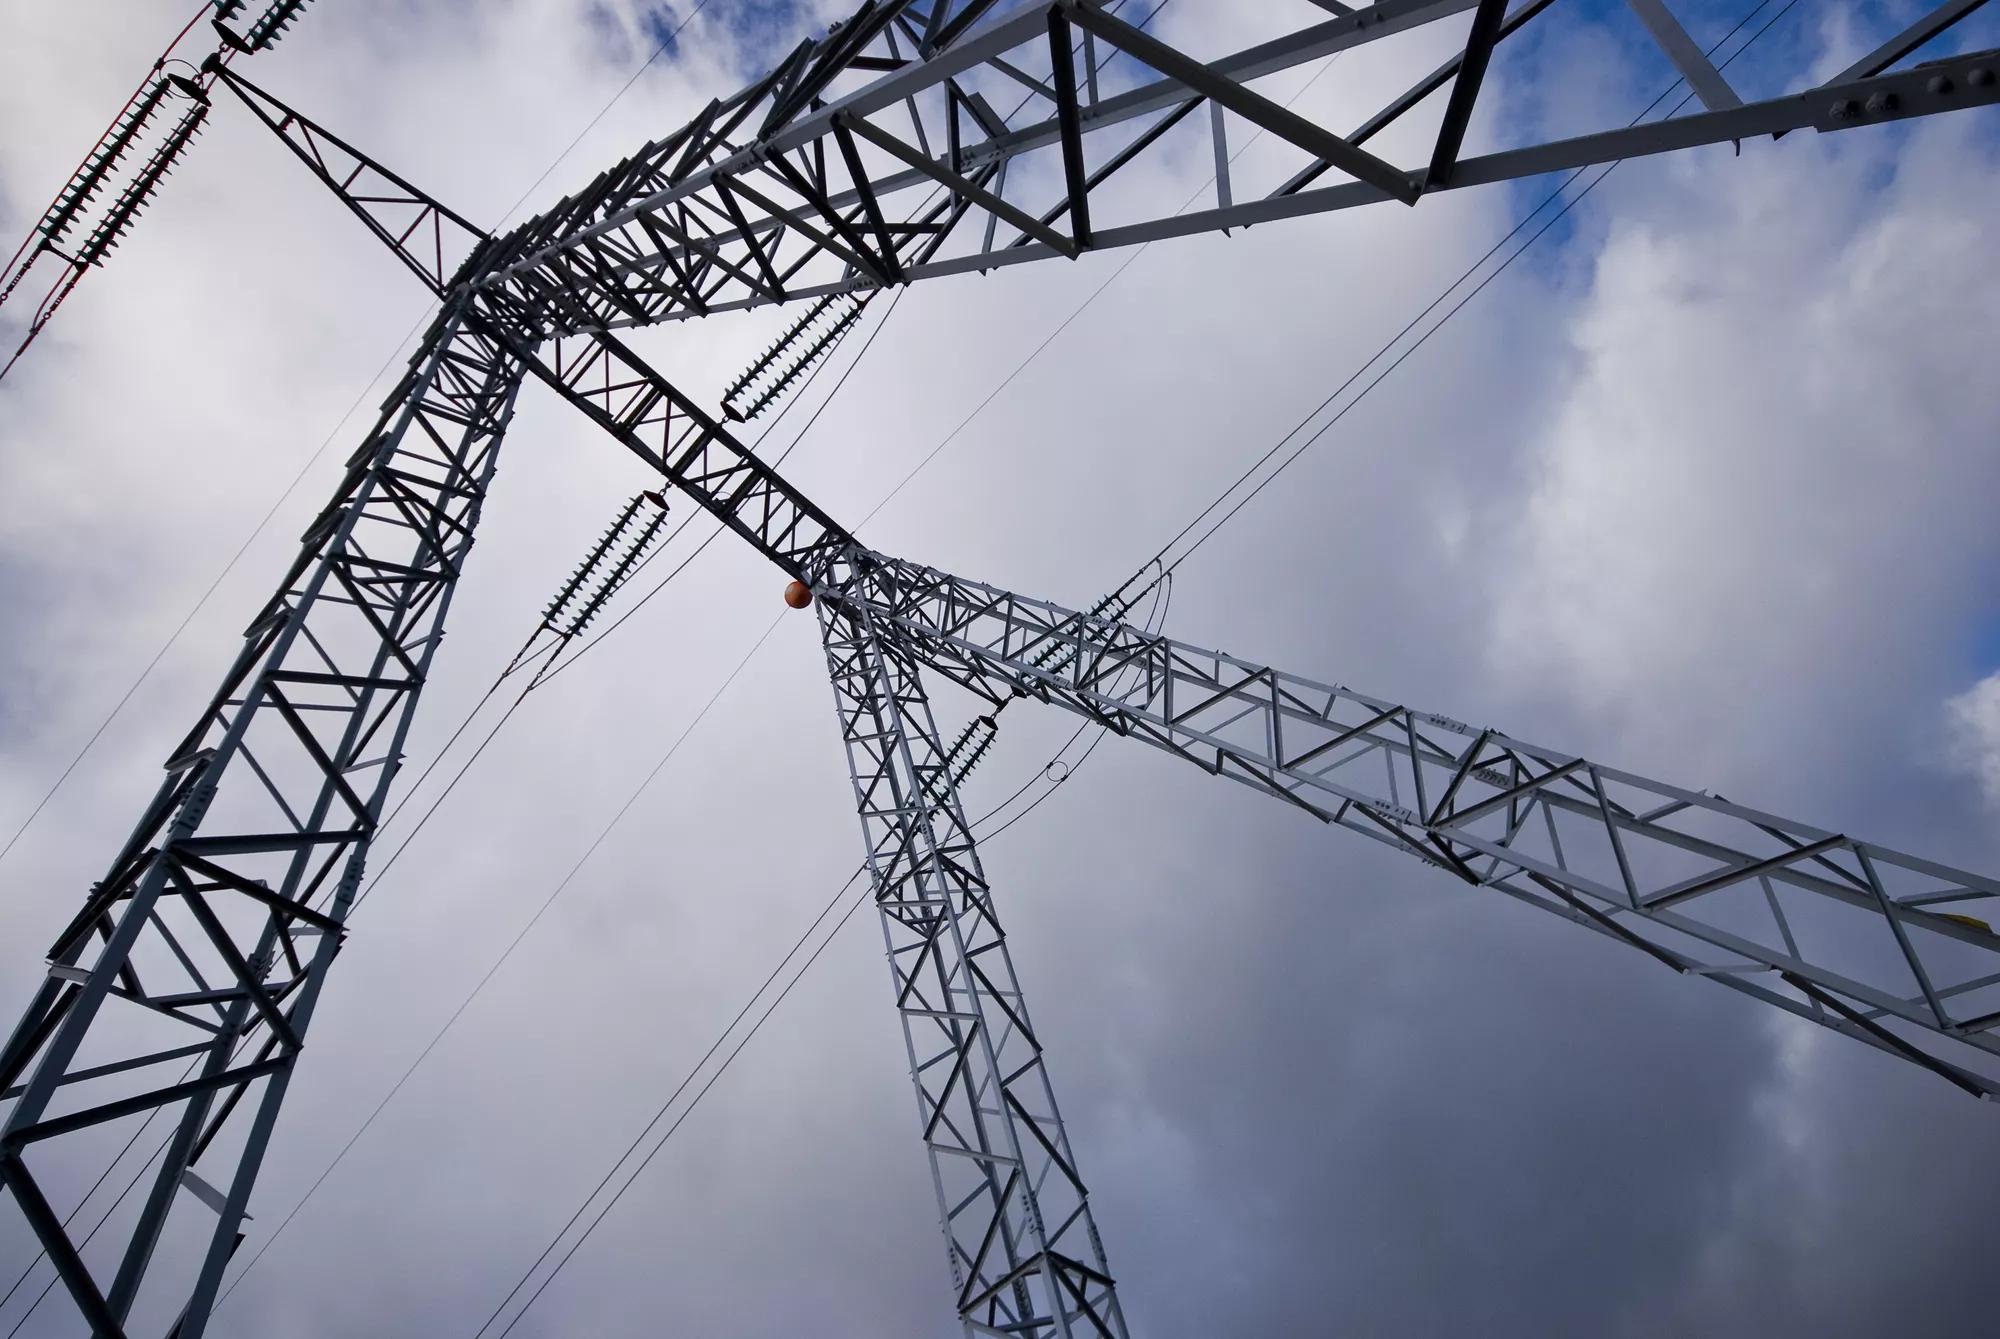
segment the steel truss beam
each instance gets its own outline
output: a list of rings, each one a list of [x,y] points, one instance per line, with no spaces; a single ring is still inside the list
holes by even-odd
[[[1451,0],[1389,0],[1330,19],[1299,3],[1300,26],[1278,38],[1211,59],[1176,47],[1083,0],[1046,0],[1018,6],[882,0],[735,96],[608,170],[587,188],[503,237],[479,286],[542,313],[557,332],[634,326],[1157,240],[1526,177],[1631,157],[1805,129],[1829,131],[1991,103],[2000,98],[2000,55],[1989,51],[1884,73],[1966,17],[1982,0],[1950,0],[1828,83],[1795,70],[1786,95],[1743,104],[1660,0],[1634,0],[1636,30],[1655,43],[1702,97],[1703,111],[1559,140],[1514,143],[1465,159],[1459,155],[1495,47],[1550,7],[1552,0]],[[1350,131],[1319,124],[1276,103],[1258,82],[1336,52],[1365,62],[1398,59],[1378,39],[1459,20],[1474,9],[1462,50]],[[1112,178],[1136,162],[1177,155],[1206,121],[1218,167],[1214,207],[1177,214],[1113,195]],[[1447,84],[1451,88],[1427,168],[1400,169],[1363,146]],[[1259,186],[1230,178],[1224,113],[1265,131],[1292,156],[1287,168]],[[1010,130],[992,106],[1026,87],[1040,119]],[[1080,63],[1071,42],[1074,30],[1087,35]],[[1206,102],[1213,115],[1180,125]]]
[[[2000,940],[1988,924],[2000,907],[2000,882],[1380,698],[1304,678],[911,563],[873,555],[856,559],[866,579],[829,586],[823,595],[913,657],[997,702],[1018,693],[1049,701],[1430,864],[1472,885],[1494,889],[1625,942],[1679,971],[1701,975],[1910,1061],[1981,1097],[2000,1095]]]
[[[867,601],[821,603],[822,633],[872,879],[955,1286],[957,1310],[966,1333],[1037,1339],[1127,1335],[1105,1257],[973,837],[913,659],[904,646],[882,636]]]
[[[50,973],[0,1055],[0,1088],[13,1103],[0,1130],[0,1172],[96,1335],[122,1336],[153,1253],[177,1210],[210,1217],[179,1339],[200,1336],[328,969],[333,962],[494,469],[523,369],[510,351],[450,309],[443,313],[350,464],[335,497],[310,527],[278,593],[252,623],[222,687],[169,760],[160,790],[49,955]],[[81,1258],[83,1227],[57,1215],[32,1164],[73,1168],[105,1155],[111,1123],[164,1115],[167,1140],[134,1219],[111,1236],[110,1281]]]
[[[232,74],[228,84],[445,302],[445,309],[205,714],[169,763],[161,790],[51,953],[49,975],[0,1053],[0,1174],[96,1334],[120,1336],[182,1188],[212,1213],[177,1339],[201,1335],[390,787],[523,375],[531,371],[785,570],[821,591],[829,654],[966,1325],[1006,1334],[1123,1333],[1117,1300],[915,669],[922,661],[996,700],[1027,693],[1059,704],[1422,859],[1994,1095],[2000,979],[1988,917],[1999,883],[1471,727],[860,551],[842,528],[604,329],[1015,263],[1752,135],[1863,124],[1994,101],[1994,60],[1985,53],[1883,74],[1982,3],[1951,0],[1816,90],[1738,107],[1659,0],[1635,0],[1648,30],[1715,109],[1656,125],[1460,157],[1491,51],[1552,1],[1387,0],[1210,61],[1139,34],[1092,3],[1027,3],[996,17],[992,0],[869,0],[851,21],[548,213],[497,240]],[[1466,48],[1345,137],[1291,116],[1252,86],[1268,75],[1477,7]],[[108,1289],[30,1164],[128,1120],[168,1112],[168,1139],[134,1221],[119,1223]],[[1100,188],[1207,101],[1219,169],[1215,209],[1120,222]],[[1255,199],[1228,178],[1223,112],[1253,122],[1305,157],[1299,169]],[[1361,145],[1447,83],[1454,89],[1425,174],[1398,174]],[[1044,118],[1010,130],[991,98],[1026,84]],[[1115,88],[1108,66],[1119,51],[1153,71]],[[930,204],[896,213],[891,196],[938,187]]]

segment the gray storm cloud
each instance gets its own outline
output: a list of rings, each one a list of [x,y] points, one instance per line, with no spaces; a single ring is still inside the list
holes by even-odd
[[[1977,1334],[1995,1304],[2000,1132],[1993,1112],[1920,1073],[1267,804],[1115,739],[986,857],[1130,1318],[1140,1335]],[[1991,526],[1997,280],[1984,260],[1999,178],[1992,126],[1977,119],[1628,164],[1228,527],[1176,579],[1170,631],[1980,869],[2000,868],[1974,767],[1991,770]],[[218,1336],[470,1334],[859,857],[813,621],[792,616],[771,638],[519,951],[217,1316]],[[420,293],[257,126],[223,115],[157,209],[0,392],[0,817],[10,831],[423,311]],[[1158,246],[1141,255],[861,533],[876,547],[1078,605],[1115,583],[1509,227],[1529,197],[1486,191]],[[863,915],[846,929],[515,1333],[930,1334],[944,1329],[950,1293],[877,939]],[[356,918],[254,1203],[253,1248],[272,1230],[780,609],[778,576],[726,536],[600,650],[529,701]],[[496,221],[650,49],[645,13],[621,4],[318,5],[256,76],[478,220]],[[915,287],[786,470],[838,517],[860,517],[1128,256],[1101,256]],[[355,416],[0,873],[0,1001],[24,1000],[43,945],[75,908],[361,430]],[[426,760],[488,685],[562,574],[642,474],[560,405],[525,395],[411,755]],[[18,230],[183,8],[149,4],[13,7],[0,20],[0,224]],[[832,13],[716,4],[535,193],[545,200],[742,79]],[[1497,84],[1508,105],[1555,125],[1584,105],[1638,109],[1659,73],[1584,25],[1553,41],[1586,72],[1558,91]],[[649,332],[638,347],[709,396],[771,337],[773,316]],[[982,810],[1041,768],[1073,723],[1015,709],[967,799]],[[1306,96],[1358,110],[1439,53],[1410,49],[1407,71],[1322,79]],[[1846,28],[1775,30],[1772,39],[1855,51],[1893,20],[1868,12]],[[1194,153],[1143,186],[1178,201],[1208,169]],[[24,1260],[25,1233],[0,1214],[0,1264]]]

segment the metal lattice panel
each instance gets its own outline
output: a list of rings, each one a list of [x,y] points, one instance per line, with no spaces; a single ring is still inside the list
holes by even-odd
[[[901,647],[880,637],[866,604],[821,605],[822,632],[905,1040],[965,1332],[1043,1339],[1126,1335],[1109,1270],[988,885],[915,665]]]
[[[564,331],[642,325],[835,292],[859,290],[1387,201],[1414,204],[1424,195],[1674,150],[1804,130],[1831,131],[1989,103],[2000,97],[2000,55],[1987,51],[1884,73],[1984,3],[1949,0],[1827,81],[1803,67],[1788,71],[1784,95],[1745,103],[1660,0],[1637,0],[1623,21],[1661,50],[1699,97],[1687,113],[1546,142],[1501,138],[1504,148],[1460,158],[1488,63],[1497,47],[1554,7],[1546,0],[1390,0],[1334,16],[1303,0],[1279,8],[1289,30],[1247,48],[1215,53],[1174,46],[1097,3],[1063,0],[1019,4],[873,2],[819,43],[802,45],[778,70],[606,171],[588,188],[502,238],[480,285],[543,312]],[[1280,104],[1267,79],[1343,52],[1346,78],[1367,82],[1353,62],[1399,61],[1393,37],[1437,25],[1464,48],[1354,127],[1321,124]],[[1216,171],[1212,202],[1185,212],[1116,196],[1127,168],[1186,152],[1193,134],[1211,141]],[[1443,106],[1428,160],[1408,167],[1388,162],[1367,145],[1418,108]],[[1263,132],[1289,155],[1273,175],[1231,174],[1230,137]],[[1016,128],[997,112],[1026,90],[1029,120]],[[1574,71],[1529,69],[1521,78],[1561,81]]]
[[[1747,103],[1661,0],[1630,0],[1634,24],[1682,75],[1702,110],[1640,125],[1461,157],[1489,58],[1554,0],[1390,0],[1360,9],[1314,0],[1281,35],[1237,51],[1183,50],[1084,0],[869,0],[846,23],[539,217],[498,239],[218,64],[208,66],[446,305],[201,721],[168,763],[168,780],[50,955],[50,973],[0,1055],[0,1176],[54,1260],[77,1310],[100,1335],[120,1336],[168,1220],[190,1199],[213,1215],[176,1335],[200,1336],[391,785],[522,377],[531,372],[777,565],[821,592],[823,629],[964,1322],[969,1331],[1038,1336],[1125,1333],[1117,1297],[918,671],[929,665],[996,701],[1047,699],[1484,887],[1503,892],[1919,1064],[1985,1097],[2000,1092],[2000,941],[1988,926],[2000,883],[1398,704],[1144,633],[1121,622],[1126,592],[1084,614],[873,554],[608,330],[1214,230],[1726,140],[1873,124],[2000,99],[2000,58],[1975,52],[1895,70],[1983,3],[1948,0],[1825,82],[1796,71],[1785,96]],[[169,1113],[170,1139],[106,1288],[84,1262],[32,1163],[129,1115]],[[1336,52],[1376,60],[1377,39],[1447,22],[1463,48],[1345,134],[1285,110],[1260,82]],[[1127,166],[1183,148],[1195,135],[1217,164],[1212,203],[1173,217],[1105,189]],[[1440,92],[1439,124],[1425,163],[1400,168],[1364,145]],[[1291,158],[1272,181],[1232,173],[1229,135],[1249,125]],[[997,108],[1026,92],[1020,126]],[[300,6],[266,10],[274,34]]]
[[[2000,1095],[2000,939],[1988,923],[2000,910],[2000,881],[1609,767],[1451,718],[1171,640],[1125,624],[877,555],[872,578],[832,597],[864,604],[882,628],[937,669],[986,694],[1031,693],[1447,871],[1609,934],[1684,972],[1695,972],[1922,1065],[1980,1096]]]
[[[0,1085],[15,1102],[0,1133],[0,1174],[29,1218],[77,1306],[99,1335],[119,1335],[169,1216],[181,1209],[210,1220],[182,1339],[198,1336],[236,1237],[260,1160],[358,885],[498,457],[523,370],[507,351],[450,312],[442,316],[348,470],[337,495],[314,523],[279,592],[247,630],[245,645],[215,699],[167,764],[167,779],[77,916],[50,949],[50,974],[0,1056]],[[42,1191],[32,1167],[115,1120],[165,1112],[172,1135],[107,1288],[93,1273]]]

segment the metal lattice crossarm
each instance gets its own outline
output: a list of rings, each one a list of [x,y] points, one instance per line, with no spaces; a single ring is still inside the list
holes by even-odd
[[[481,286],[505,292],[567,330],[639,325],[1155,240],[1549,173],[1635,156],[1808,129],[1828,132],[2000,100],[2000,57],[1985,51],[1885,73],[1955,26],[1984,0],[1949,0],[1827,81],[1795,68],[1782,96],[1745,103],[1660,0],[1633,0],[1629,22],[1668,57],[1698,96],[1697,109],[1659,121],[1459,156],[1494,48],[1551,8],[1553,1],[1390,0],[1334,17],[1300,0],[1291,31],[1244,49],[1212,54],[1174,47],[1092,2],[1057,0],[1021,5],[873,2],[819,44],[802,47],[776,71],[604,173],[588,188],[504,237]],[[1397,59],[1378,39],[1446,23],[1464,48],[1354,127],[1323,125],[1279,105],[1264,80],[1343,51],[1356,60]],[[1106,185],[1131,165],[1184,152],[1190,135],[1208,138],[1217,170],[1209,207],[1173,214],[1153,203],[1109,200]],[[1425,163],[1398,167],[1365,146],[1423,106],[1442,109]],[[1230,127],[1264,132],[1290,156],[1267,180],[1230,168]],[[1011,129],[993,109],[1027,89],[1032,120]]]
[[[224,81],[400,260],[439,295],[464,293],[468,321],[507,347],[523,366],[793,577],[812,578],[852,539],[821,509],[763,462],[721,422],[610,333],[551,337],[539,314],[501,295],[464,290],[464,280],[492,253],[487,233],[368,154],[242,77],[223,72]]]
[[[1478,886],[1495,889],[1629,943],[1679,970],[1707,977],[1914,1062],[1983,1097],[2000,1095],[2000,941],[1988,922],[2000,912],[2000,881],[1623,771],[1410,706],[1311,680],[906,562],[874,556],[858,560],[867,578],[828,590],[828,598],[865,611],[888,636],[941,672],[983,693],[1030,693],[1282,800],[1319,819],[1368,836]]]
[[[439,297],[445,296],[461,266],[469,266],[488,233],[378,161],[228,68],[218,56],[210,56],[200,68],[239,98],[381,241]]]

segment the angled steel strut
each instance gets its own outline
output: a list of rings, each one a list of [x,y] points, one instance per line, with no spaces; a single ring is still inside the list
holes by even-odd
[[[1463,154],[1494,52],[1553,0],[1384,0],[1221,54],[1183,49],[1082,0],[869,0],[844,24],[540,217],[496,238],[216,62],[205,73],[244,101],[442,301],[440,314],[209,706],[169,761],[160,790],[50,953],[48,974],[0,1053],[0,1176],[95,1335],[117,1336],[156,1314],[178,1339],[201,1336],[327,971],[334,960],[523,378],[543,381],[778,566],[814,587],[965,1332],[1038,1337],[1125,1334],[1118,1298],[919,674],[928,667],[995,701],[1046,699],[1347,828],[1932,1070],[1982,1097],[2000,1092],[2000,944],[1989,924],[2000,883],[1412,708],[1144,633],[1123,623],[1126,592],[1083,614],[873,553],[609,331],[1384,200],[1725,139],[1866,124],[1993,102],[2000,62],[1987,52],[1896,68],[1980,6],[1949,0],[1827,82],[1747,103],[1661,0],[1632,0],[1633,20],[1687,81],[1706,110],[1635,128]],[[1356,129],[1342,135],[1278,104],[1260,80],[1463,13],[1463,47]],[[139,1199],[86,1263],[84,1209],[49,1191],[137,1120],[162,1140]],[[1213,141],[1215,205],[1169,218],[1103,190],[1116,173],[1195,134]],[[1377,134],[1447,87],[1422,170],[1399,168],[1368,146]],[[1291,162],[1269,183],[1231,175],[1228,128],[1241,122],[1269,136]],[[187,1269],[143,1295],[169,1222],[194,1226],[160,1257]],[[1022,126],[995,108],[1026,89]]]

